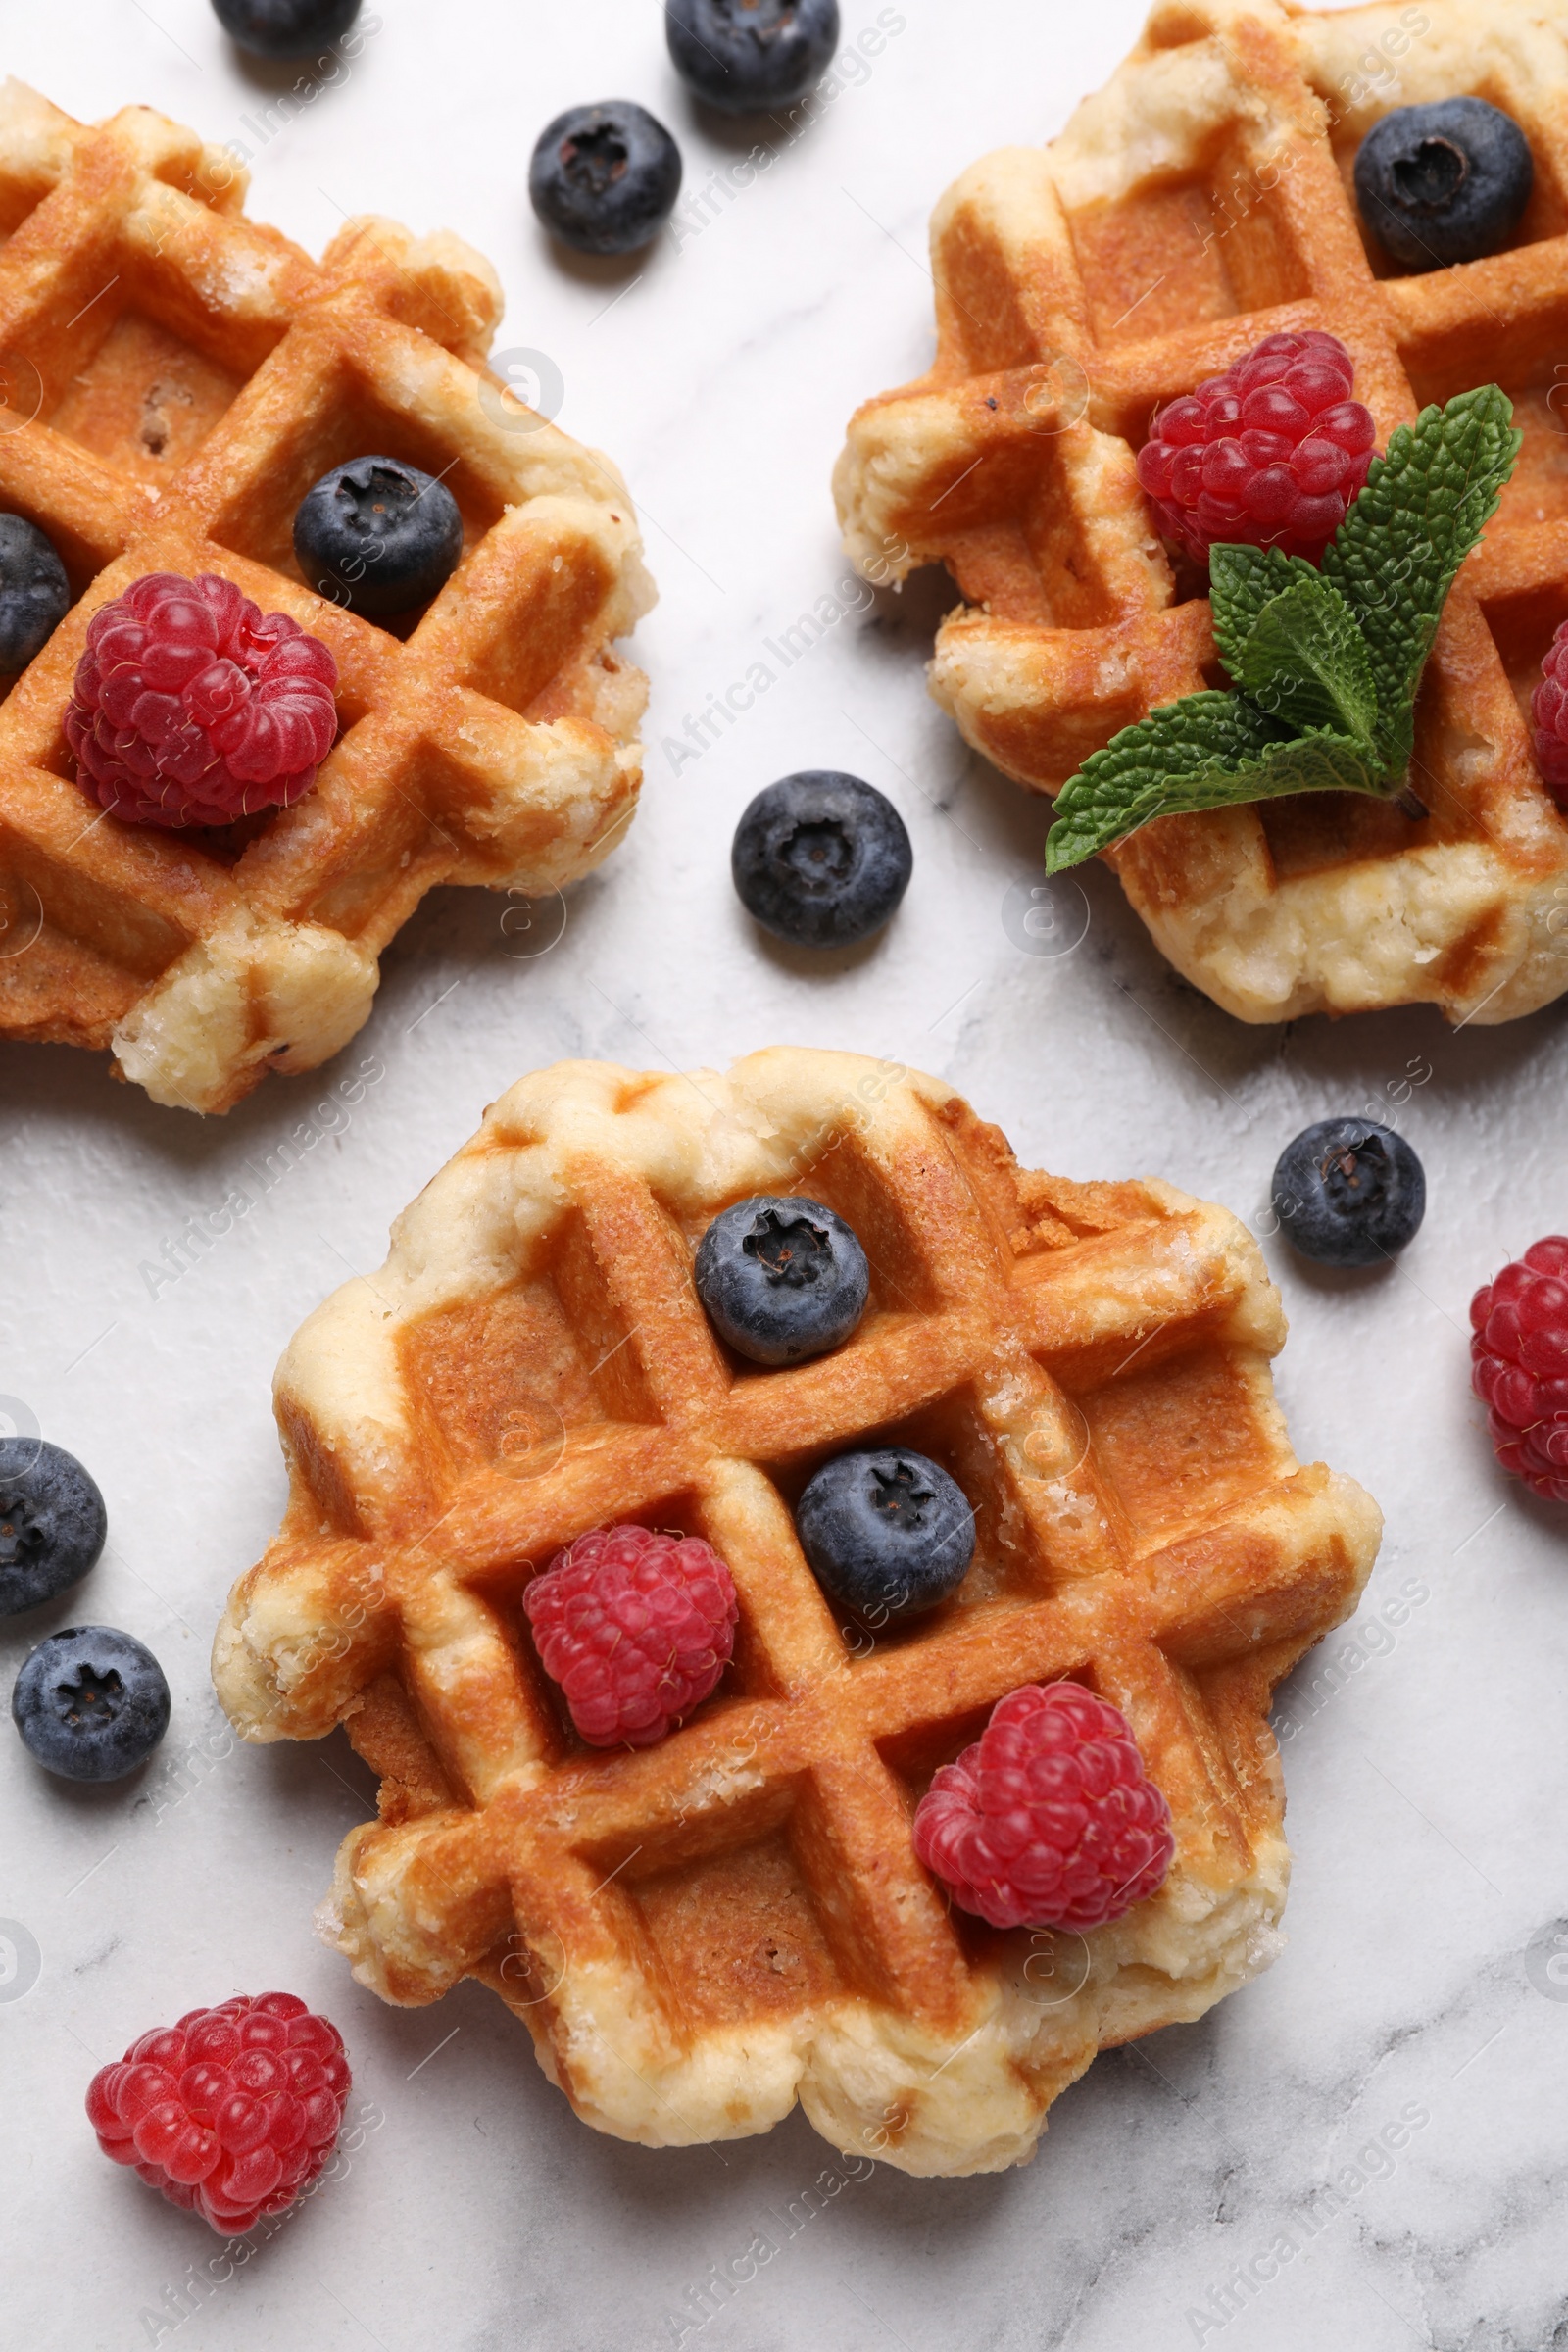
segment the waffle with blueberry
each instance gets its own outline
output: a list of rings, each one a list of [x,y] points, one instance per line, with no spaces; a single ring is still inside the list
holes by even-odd
[[[875,577],[944,563],[963,597],[938,635],[930,687],[975,748],[1031,790],[1054,795],[1093,754],[1151,710],[1230,682],[1218,660],[1201,557],[1213,539],[1263,539],[1314,559],[1376,448],[1424,409],[1495,380],[1511,400],[1524,445],[1498,512],[1448,597],[1415,711],[1415,755],[1403,796],[1323,791],[1160,817],[1107,851],[1128,897],[1172,963],[1226,1009],[1253,1022],[1431,1001],[1457,1021],[1498,1022],[1534,1010],[1568,989],[1567,727],[1552,633],[1568,616],[1568,544],[1560,359],[1568,326],[1568,32],[1533,0],[1438,0],[1319,12],[1263,0],[1160,0],[1131,57],[1049,147],[1004,149],[972,168],[940,202],[931,230],[939,347],[929,374],[858,411],[836,478],[847,545]],[[1308,365],[1299,407],[1255,465],[1292,464],[1259,486],[1234,442],[1202,474],[1218,518],[1194,538],[1165,498],[1171,475],[1150,457],[1162,419],[1200,391],[1223,400],[1238,367],[1279,336],[1338,339],[1371,427],[1318,428],[1345,396]],[[1249,497],[1266,530],[1236,527]]]
[[[606,856],[630,816],[638,787],[645,680],[613,649],[652,602],[633,511],[614,467],[528,410],[486,365],[502,294],[490,265],[449,233],[416,238],[383,219],[349,220],[319,264],[241,211],[246,174],[234,157],[142,107],[89,129],[13,80],[0,97],[0,1035],[103,1049],[160,1102],[221,1112],[271,1070],[307,1071],[337,1052],[368,1015],[383,949],[435,884],[541,891],[568,883]]]
[[[340,1723],[380,1781],[380,1819],[349,1833],[321,1921],[362,1981],[395,2003],[430,2003],[466,1975],[489,1983],[532,2033],[543,2068],[591,2125],[654,2146],[765,2132],[798,2101],[830,2141],[922,2175],[1000,2170],[1030,2155],[1053,2098],[1105,2046],[1201,2014],[1274,1956],[1288,1872],[1271,1689],[1354,1605],[1378,1546],[1378,1509],[1353,1482],[1292,1454],[1268,1371],[1285,1324],[1257,1249],[1234,1217],[1154,1181],[1081,1185],[1031,1173],[947,1085],[847,1054],[778,1049],[688,1077],[568,1062],[518,1082],[397,1224],[386,1265],[335,1294],[295,1336],[275,1385],[292,1495],[277,1541],[234,1589],[213,1656],[220,1696],[247,1740],[319,1739]],[[994,1803],[1017,1770],[1033,1807],[1021,1846]]]

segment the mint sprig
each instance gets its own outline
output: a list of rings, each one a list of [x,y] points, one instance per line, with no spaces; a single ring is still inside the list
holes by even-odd
[[[1045,860],[1051,873],[1075,865],[1156,817],[1305,791],[1349,790],[1392,799],[1403,789],[1412,755],[1415,694],[1452,580],[1494,513],[1521,447],[1508,399],[1491,384],[1425,410],[1414,425],[1397,427],[1316,568],[1301,558],[1232,543],[1210,551],[1210,595],[1216,643],[1236,692],[1203,691],[1157,709],[1090,757],[1057,796]]]

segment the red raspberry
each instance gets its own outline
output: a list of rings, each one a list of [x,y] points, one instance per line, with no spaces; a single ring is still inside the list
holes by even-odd
[[[1560,807],[1568,808],[1568,620],[1558,626],[1542,664],[1542,679],[1534,694],[1532,705],[1536,753],[1544,777]]]
[[[101,2069],[87,2089],[86,2110],[105,2154],[132,2168],[172,2204],[199,2212],[221,2235],[242,2235],[261,2216],[284,2210],[323,2166],[336,2140],[352,2079],[336,2028],[292,1994],[270,1993],[190,2011],[172,2029],[148,2032],[129,2047],[122,2063]]]
[[[525,1591],[524,1605],[544,1668],[564,1691],[575,1728],[589,1744],[644,1746],[658,1741],[714,1690],[732,1653],[739,1602],[729,1569],[705,1542],[629,1525],[592,1530],[563,1551]]]
[[[84,789],[123,821],[171,827],[225,824],[261,808],[291,805],[310,789],[335,736],[337,668],[330,651],[282,612],[266,615],[231,583],[216,575],[151,574],[94,614],[64,723]]]
[[[1018,1689],[997,1703],[980,1740],[936,1774],[914,1816],[914,1845],[921,1861],[943,1882],[956,1905],[1004,1929],[1025,1926],[1084,1930],[1111,1922],[1159,1888],[1175,1852],[1167,1801],[1146,1773],[1131,1728],[1119,1711],[1071,1681]]]
[[[1520,1260],[1507,1264],[1493,1283],[1478,1290],[1471,1303],[1473,1388],[1489,1408],[1489,1427],[1499,1464],[1546,1499],[1568,1503],[1568,1237],[1550,1236],[1535,1243]]]
[[[1338,338],[1318,330],[1271,335],[1229,369],[1160,409],[1137,461],[1138,479],[1153,503],[1161,534],[1201,563],[1216,541],[1271,546],[1318,562],[1367,476],[1375,440],[1375,423],[1369,410],[1350,397],[1354,364]]]

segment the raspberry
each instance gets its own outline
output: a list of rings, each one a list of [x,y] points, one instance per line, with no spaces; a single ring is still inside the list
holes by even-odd
[[[1489,1408],[1489,1428],[1499,1464],[1546,1499],[1568,1503],[1568,1236],[1543,1238],[1476,1293],[1471,1304],[1473,1388]]]
[[[282,612],[265,616],[232,583],[210,573],[193,580],[165,573],[146,575],[94,615],[64,723],[83,788],[123,821],[163,826],[220,825],[259,809],[291,805],[309,790],[336,733],[336,664],[328,649]]]
[[[1542,662],[1542,678],[1533,695],[1532,710],[1536,753],[1543,775],[1559,806],[1568,808],[1568,620],[1559,626]]]
[[[1374,418],[1362,404],[1350,398],[1354,365],[1342,342],[1324,331],[1272,334],[1227,370],[1156,412],[1151,437],[1136,459],[1139,482],[1152,501],[1162,536],[1201,563],[1219,541],[1270,546],[1318,562],[1367,476],[1375,440]]]
[[[624,1525],[592,1530],[572,1543],[525,1591],[524,1604],[541,1661],[564,1692],[576,1730],[589,1744],[644,1746],[658,1741],[715,1688],[732,1653],[739,1601],[728,1568],[705,1542]]]
[[[981,1740],[937,1772],[914,1816],[914,1845],[921,1861],[941,1880],[957,1905],[1004,1929],[1025,1926],[1084,1930],[1111,1922],[1159,1888],[1175,1851],[1166,1798],[1147,1776],[1131,1730],[1122,1714],[1073,1681],[1018,1689],[997,1703]]]
[[[87,2089],[86,2110],[105,2154],[132,2168],[172,2204],[198,2212],[222,2235],[242,2235],[263,2216],[284,2210],[323,2166],[337,2137],[352,2079],[338,2031],[292,1994],[270,1993],[187,2012],[172,2029],[145,2033],[126,2052],[122,2063],[101,2069]]]

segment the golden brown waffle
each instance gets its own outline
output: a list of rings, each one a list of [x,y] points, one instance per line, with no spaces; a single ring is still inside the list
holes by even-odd
[[[1414,786],[1432,812],[1423,821],[1357,795],[1317,795],[1158,821],[1109,853],[1126,892],[1170,961],[1224,1007],[1250,1021],[1431,1001],[1455,1017],[1494,1023],[1534,1009],[1568,989],[1568,831],[1539,777],[1525,716],[1542,655],[1568,608],[1568,19],[1534,0],[1423,0],[1316,15],[1264,0],[1161,0],[1130,59],[1047,150],[1008,148],[974,166],[942,200],[932,225],[939,356],[929,375],[858,413],[835,480],[848,546],[876,575],[944,561],[966,598],[939,634],[930,686],[970,742],[1019,782],[1053,793],[1094,749],[1153,707],[1228,680],[1216,658],[1202,574],[1171,566],[1134,471],[1152,413],[1276,331],[1326,327],[1348,345],[1381,442],[1424,404],[1495,379],[1512,397],[1525,447],[1500,511],[1451,595],[1420,701]],[[1362,242],[1349,175],[1360,139],[1392,106],[1479,93],[1518,119],[1535,153],[1535,191],[1511,251],[1427,275],[1403,275]]]
[[[1265,1712],[1274,1682],[1353,1606],[1378,1546],[1379,1513],[1361,1489],[1292,1455],[1267,1368],[1285,1326],[1256,1248],[1233,1216],[1155,1182],[1077,1185],[1020,1171],[1003,1138],[942,1083],[849,1055],[779,1049],[685,1078],[569,1062],[518,1083],[398,1223],[385,1268],[341,1290],[302,1328],[281,1364],[275,1395],[292,1494],[278,1540],[234,1591],[214,1650],[216,1684],[247,1739],[318,1738],[339,1721],[381,1780],[381,1818],[346,1838],[323,1923],[365,1983],[397,2003],[429,2002],[466,1973],[488,1981],[534,2032],[541,2064],[590,2124],[652,2145],[762,2132],[800,2101],[828,2139],[919,2174],[999,2170],[1030,2154],[1051,2101],[1104,2046],[1200,2014],[1274,1957],[1287,1876],[1282,1785]],[[1160,1894],[1089,1937],[999,1934],[950,1909],[912,1854],[911,1811],[934,1769],[978,1734],[996,1700],[1023,1682],[1080,1677],[1125,1711],[1175,1817],[1178,1858]],[[713,1697],[658,1748],[610,1754],[583,1746],[532,1652],[520,1597],[528,1576],[591,1525],[629,1520],[702,1534],[730,1564],[742,1606],[735,1658]],[[798,1547],[790,1504],[817,1463],[871,1434],[915,1446],[953,1471],[978,1511],[975,1564],[948,1605],[886,1636],[843,1630]],[[693,1294],[692,1254],[712,1215],[758,1191],[819,1198],[856,1227],[873,1267],[867,1318],[843,1349],[803,1368],[761,1373],[721,1351]]]
[[[350,220],[319,264],[241,213],[246,175],[234,159],[146,109],[128,108],[93,131],[13,80],[0,91],[0,498],[56,543],[80,601],[0,707],[0,1034],[113,1049],[119,1069],[164,1103],[226,1110],[270,1069],[309,1070],[337,1051],[368,1017],[383,948],[433,884],[540,890],[569,882],[607,854],[636,801],[645,683],[612,649],[652,602],[632,508],[614,468],[522,408],[484,365],[503,300],[490,265],[447,233],[416,240],[386,220]],[[100,817],[76,785],[61,723],[91,613],[144,572],[220,573],[328,643],[339,664],[341,735],[314,789],[292,808],[214,831],[171,834]],[[445,589],[402,636],[324,603],[305,588],[292,552],[292,514],[310,484],[344,459],[370,452],[404,459],[444,479],[464,514],[465,556]]]

